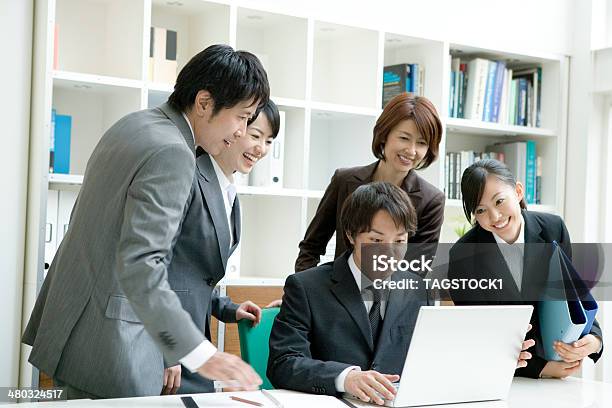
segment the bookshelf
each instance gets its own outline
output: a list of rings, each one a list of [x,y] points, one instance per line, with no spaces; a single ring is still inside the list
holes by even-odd
[[[44,226],[48,192],[79,188],[90,153],[105,130],[124,114],[163,103],[172,91],[173,83],[151,82],[148,77],[150,25],[177,30],[178,70],[194,55],[208,45],[221,42],[253,52],[261,58],[268,71],[273,98],[286,115],[285,131],[284,188],[238,187],[243,213],[243,232],[240,279],[281,283],[292,271],[299,244],[335,168],[368,164],[374,160],[370,150],[373,125],[381,111],[383,66],[402,63],[418,63],[424,70],[424,93],[437,107],[446,127],[438,160],[420,174],[435,185],[444,188],[445,175],[444,160],[446,152],[483,149],[496,141],[535,140],[543,160],[542,204],[530,208],[563,214],[564,202],[566,130],[568,91],[568,57],[561,55],[486,49],[419,36],[413,31],[386,32],[384,25],[363,27],[346,25],[343,21],[323,21],[310,15],[290,15],[286,9],[281,14],[271,6],[264,10],[246,7],[247,3],[236,0],[211,1],[187,0],[172,2],[157,0],[52,0],[45,11],[48,24],[41,43],[47,46],[38,52],[47,63],[38,65],[33,109],[37,136],[41,139],[40,162],[47,163],[51,108],[73,117],[70,174],[47,174],[45,165],[38,176],[43,189],[40,216],[34,224]],[[479,57],[503,60],[515,67],[539,67],[543,70],[541,127],[527,127],[449,117],[450,73],[451,58]],[[450,226],[462,211],[460,201],[448,199],[442,241],[451,242],[457,239]],[[53,67],[54,25],[58,24],[58,67]],[[34,239],[44,243],[44,228],[39,228]]]

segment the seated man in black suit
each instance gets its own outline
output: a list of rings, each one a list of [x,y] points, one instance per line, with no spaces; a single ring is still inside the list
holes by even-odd
[[[372,280],[361,274],[361,255],[365,256],[363,266],[370,263],[361,244],[380,243],[385,244],[406,243],[416,226],[416,213],[406,193],[392,184],[377,182],[361,186],[345,201],[341,215],[341,223],[350,249],[332,262],[289,276],[286,281],[281,309],[274,323],[270,338],[270,353],[267,376],[275,387],[319,394],[335,395],[340,392],[347,392],[363,400],[383,404],[382,397],[392,399],[396,392],[392,383],[399,380],[420,307],[431,302],[422,284],[418,290],[391,290],[386,297],[368,297],[361,294],[372,293]],[[398,271],[392,277],[420,279],[416,273]]]

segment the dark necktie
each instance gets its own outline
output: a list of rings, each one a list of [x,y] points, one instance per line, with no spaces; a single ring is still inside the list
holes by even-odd
[[[374,347],[376,347],[378,340],[382,327],[381,303],[381,299],[382,295],[381,291],[373,288],[371,286],[366,289],[372,293],[372,297],[373,303],[371,308],[369,312],[369,320],[373,342]]]

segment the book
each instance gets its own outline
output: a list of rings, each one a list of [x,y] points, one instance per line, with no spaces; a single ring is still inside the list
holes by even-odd
[[[505,63],[502,61],[497,61],[497,68],[494,85],[493,95],[493,99],[491,117],[491,121],[498,123],[500,116],[500,106],[502,103],[504,91],[504,85],[506,81],[505,77],[506,73]]]
[[[528,88],[528,84],[526,78],[520,78],[518,81],[518,92],[517,115],[517,119],[516,124],[522,126],[527,126],[527,104],[528,94],[527,96]]]
[[[542,158],[543,157],[539,156],[536,159],[536,188],[535,203],[537,204],[541,204],[542,202],[541,198],[542,182]]]
[[[382,107],[384,108],[387,103],[396,96],[404,92],[410,92],[411,86],[411,71],[412,69],[411,64],[398,64],[384,67],[383,78],[383,84]]]
[[[55,137],[56,115],[56,110],[52,108],[51,119],[50,133],[49,148],[49,173],[54,173],[54,163],[55,141]]]
[[[458,117],[459,106],[459,97],[460,75],[460,58],[453,58],[451,63],[452,67],[453,79],[452,77],[453,82],[452,87],[453,91],[452,96],[452,117]]]
[[[527,149],[526,142],[520,141],[519,142],[499,143],[489,147],[490,151],[502,153],[504,158],[503,161],[514,175],[517,181],[526,186]]]
[[[527,95],[525,113],[525,118],[524,122],[526,126],[534,126],[539,127],[541,124],[540,112],[541,108],[541,93],[542,71],[540,67],[531,68],[515,71],[514,78],[525,81],[527,84]]]
[[[467,64],[463,63],[461,65],[460,63],[459,83],[458,110],[457,117],[462,118],[464,117],[465,97],[466,79],[465,81],[466,76],[465,75],[467,67]]]
[[[536,204],[536,143],[533,141],[526,141],[526,170],[525,193],[525,199],[528,204]]]
[[[488,70],[486,86],[483,116],[482,114],[481,120],[489,122],[492,121],[492,117],[493,105],[494,101],[493,99],[497,74],[497,70],[498,62],[494,61],[488,61]]]
[[[475,58],[468,63],[467,68],[467,79],[464,117],[468,119],[478,120],[482,120],[482,116],[484,112],[484,101],[486,89],[486,85],[488,70],[488,60],[481,58]]]
[[[415,95],[419,95],[419,89],[421,85],[420,69],[418,64],[410,64],[411,68],[411,75],[410,90],[406,92],[411,92],[415,94]]]
[[[70,170],[70,157],[71,135],[72,116],[55,114],[54,148],[54,165],[53,172],[61,174],[69,174]]]

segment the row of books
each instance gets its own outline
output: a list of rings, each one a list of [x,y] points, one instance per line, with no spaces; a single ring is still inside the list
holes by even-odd
[[[70,170],[70,154],[71,138],[72,116],[57,114],[56,110],[52,108],[49,151],[50,156],[49,165],[49,172],[53,173],[68,174]]]
[[[174,84],[177,76],[177,32],[163,28],[157,27],[150,27],[150,34],[149,60],[148,69],[148,77],[149,81],[153,82]]]
[[[447,152],[445,159],[445,191],[447,199],[462,199],[461,188],[461,180],[464,170],[477,161],[483,159],[495,159],[505,163],[516,178],[524,187],[526,204],[541,204],[542,164],[542,158],[536,155],[536,144],[533,140],[508,143],[499,143],[488,147],[486,152],[465,151],[457,152]]]
[[[424,68],[418,64],[401,63],[396,65],[385,66],[383,74],[383,86],[382,107],[384,108],[387,103],[396,96],[405,92],[413,93],[419,96],[424,95]]]
[[[505,61],[497,61],[480,58],[475,58],[467,62],[462,62],[460,58],[451,58],[449,113],[451,117],[462,118],[514,125],[540,127],[542,71],[540,67],[517,70],[507,68]]]

